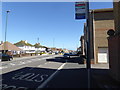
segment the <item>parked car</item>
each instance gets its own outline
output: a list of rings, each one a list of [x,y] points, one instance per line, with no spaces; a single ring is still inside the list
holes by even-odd
[[[9,55],[2,53],[4,54],[0,54],[0,57],[1,61],[5,61],[6,60],[10,61],[13,60],[13,57]]]
[[[60,54],[57,52],[55,52],[55,55]]]
[[[77,53],[73,52],[68,54],[71,56],[77,56]]]
[[[62,56],[64,56],[64,58],[70,58],[70,54],[68,53],[66,53]]]

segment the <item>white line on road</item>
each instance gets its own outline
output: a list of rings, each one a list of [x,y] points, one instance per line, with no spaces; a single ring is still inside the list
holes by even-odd
[[[63,63],[52,75],[39,86],[38,87],[36,90],[41,90],[39,89],[45,87],[50,80],[58,73],[58,71],[62,69],[66,63]]]
[[[4,69],[9,67],[0,67],[0,69]]]
[[[48,61],[47,63],[45,63],[41,65],[40,65],[36,67],[40,67],[49,63]]]
[[[33,62],[31,61],[26,61],[29,62]]]
[[[16,65],[14,63],[10,63],[10,65]]]
[[[47,64],[46,62],[45,64]],[[48,63],[49,63],[49,62],[48,61]]]
[[[34,61],[38,61],[39,60],[40,61],[46,59],[53,58],[53,56],[48,56],[50,57],[45,57],[37,59],[36,58],[34,59],[30,59],[30,62],[29,60],[27,61],[19,61],[21,62],[17,63],[16,64],[11,62],[11,63],[6,62],[8,63],[3,62],[1,67],[0,68],[1,69],[10,68],[6,66],[10,65],[12,66],[21,65],[22,65],[33,62]],[[22,60],[22,59],[21,58],[21,60]],[[4,66],[4,67],[3,68],[3,66]]]
[[[64,66],[66,63],[62,64],[58,69],[59,70],[61,70]]]

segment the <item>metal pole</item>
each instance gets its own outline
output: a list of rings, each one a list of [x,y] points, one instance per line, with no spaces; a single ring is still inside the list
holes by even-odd
[[[87,0],[86,4],[88,5],[86,5],[87,7],[86,11],[87,9],[86,13],[87,27],[86,26],[87,30],[87,69],[90,69],[91,68],[90,61],[90,21],[89,8],[89,0]]]
[[[5,36],[4,49],[4,53],[6,53],[5,48],[7,49],[6,46],[6,42],[7,30],[8,18],[8,13],[11,11],[9,10],[7,11],[5,12],[7,12],[6,15],[6,21],[5,32]]]
[[[39,38],[37,38],[38,42],[39,45]]]
[[[54,47],[54,43],[55,39],[53,37],[53,49]]]
[[[38,54],[39,49],[38,51],[39,48],[39,36],[37,39],[38,43],[37,46],[38,44],[37,49],[37,56]]]
[[[90,73],[91,65],[90,61],[91,63],[90,58],[90,52],[91,54],[90,49],[90,21],[89,8],[89,0],[86,0],[86,15],[87,27],[86,25],[87,31],[87,63],[88,77],[88,89],[90,89],[90,83],[91,79],[90,81]]]

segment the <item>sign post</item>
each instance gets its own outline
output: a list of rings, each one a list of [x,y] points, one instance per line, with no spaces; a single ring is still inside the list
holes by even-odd
[[[87,31],[86,29],[87,33],[87,62],[85,63],[87,63],[88,77],[88,89],[90,89],[90,83],[91,79],[90,81],[91,75],[91,66],[90,53],[91,53],[90,50],[91,46],[90,48],[90,42],[91,44],[90,39],[90,20],[89,7],[89,0],[86,0],[86,21],[87,21],[86,25],[87,23],[86,27]]]
[[[90,69],[91,68],[90,63],[90,21],[89,17],[90,19],[89,10],[89,1],[87,0],[86,5],[86,18],[87,24],[86,22],[87,26],[86,24],[87,34],[87,69]]]
[[[89,0],[86,0],[86,2],[76,2],[75,5],[75,11],[76,11],[75,15],[76,17],[74,18],[79,19],[86,19],[86,25],[87,39],[87,43],[86,41],[87,45],[87,60],[86,60],[88,75],[88,89],[90,89],[90,77],[91,67],[90,54],[90,21],[89,8]]]

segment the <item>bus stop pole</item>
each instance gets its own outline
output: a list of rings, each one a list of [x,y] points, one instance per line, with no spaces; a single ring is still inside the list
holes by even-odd
[[[88,74],[88,89],[90,89],[90,80],[91,82],[90,78],[90,74],[91,70],[90,71],[91,67],[90,54],[90,20],[89,7],[89,0],[86,0],[86,22],[87,26],[86,24],[87,34],[87,62],[86,60]]]

